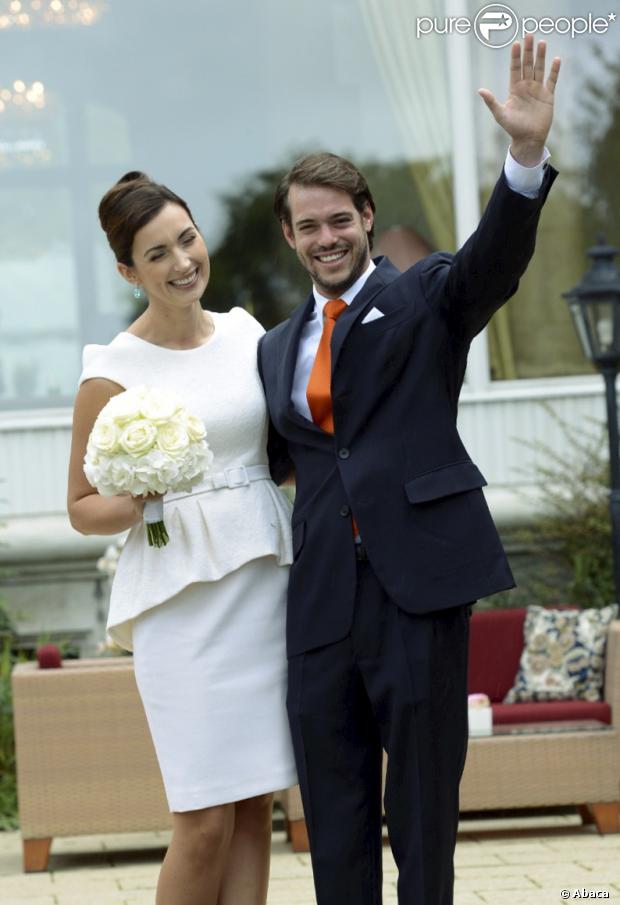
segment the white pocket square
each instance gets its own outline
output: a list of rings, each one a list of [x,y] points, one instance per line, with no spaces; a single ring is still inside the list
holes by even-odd
[[[362,324],[366,324],[371,322],[379,318],[384,317],[384,313],[379,310],[375,307],[370,309],[370,310],[361,321]]]

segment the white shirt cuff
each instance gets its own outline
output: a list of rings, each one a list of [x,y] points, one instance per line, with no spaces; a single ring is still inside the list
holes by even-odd
[[[551,155],[545,146],[542,159],[539,164],[531,167],[527,167],[517,162],[512,156],[509,149],[508,149],[504,167],[504,174],[509,187],[514,191],[527,197],[536,198],[543,181],[543,171],[544,165]]]

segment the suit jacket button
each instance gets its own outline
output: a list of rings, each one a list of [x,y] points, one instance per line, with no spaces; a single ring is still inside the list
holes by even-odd
[[[340,515],[343,517],[349,517],[351,514],[351,510],[349,506],[345,504],[340,509]]]
[[[344,460],[349,458],[350,454],[350,450],[346,448],[342,448],[338,451],[338,455],[340,459]]]

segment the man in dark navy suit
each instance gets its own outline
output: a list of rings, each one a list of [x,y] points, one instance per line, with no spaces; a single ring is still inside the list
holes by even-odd
[[[274,476],[282,478],[294,465],[297,489],[293,521],[293,561],[289,590],[287,632],[289,663],[288,708],[309,835],[318,905],[378,905],[381,901],[381,751],[389,755],[384,803],[391,846],[399,869],[398,900],[401,905],[450,905],[453,901],[453,858],[458,818],[458,788],[467,746],[467,649],[470,606],[477,598],[513,586],[513,579],[481,489],[486,482],[464,448],[456,429],[457,405],[471,340],[513,293],[532,255],[540,211],[556,173],[546,162],[545,142],[550,127],[559,62],[556,57],[545,82],[545,45],[529,38],[511,49],[510,97],[503,106],[485,89],[479,93],[512,140],[506,164],[476,232],[455,255],[437,252],[401,274],[386,258],[371,259],[374,202],[364,178],[352,164],[335,155],[319,154],[300,160],[277,187],[276,208],[286,239],[311,277],[314,290],[289,320],[263,336],[258,359],[271,416],[270,455]]]

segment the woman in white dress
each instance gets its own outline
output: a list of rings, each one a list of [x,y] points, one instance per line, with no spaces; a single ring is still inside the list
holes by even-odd
[[[271,830],[272,792],[297,782],[285,708],[285,596],[291,553],[289,503],[269,477],[267,450],[267,414],[256,362],[256,346],[263,329],[246,311],[236,308],[225,314],[204,311],[199,302],[208,284],[210,267],[207,249],[185,201],[140,173],[129,173],[105,194],[98,212],[122,276],[148,296],[147,310],[106,346],[87,346],[75,407],[67,509],[73,526],[83,534],[114,534],[131,528],[112,587],[108,629],[115,641],[133,652],[136,677],[157,754],[173,820],[172,840],[160,871],[156,905],[265,905],[267,891]],[[171,540],[165,548],[149,548],[142,519],[144,501],[130,496],[102,497],[88,484],[82,469],[86,443],[96,417],[110,397],[137,383],[174,390],[191,411],[203,418],[214,460],[207,479],[190,493],[164,496],[165,523]]]

